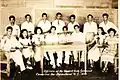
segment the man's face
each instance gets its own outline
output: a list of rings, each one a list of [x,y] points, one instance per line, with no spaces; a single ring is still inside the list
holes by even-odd
[[[26,22],[27,20],[29,23],[30,19],[30,16],[27,16],[26,18]]]
[[[7,34],[9,36],[11,36],[12,32],[12,30],[10,29],[8,29]]]
[[[10,20],[10,24],[13,25],[14,25],[15,21],[14,18],[11,18]]]
[[[70,20],[72,22],[76,21],[75,20],[74,17],[71,17]]]
[[[108,20],[107,16],[103,16],[103,21],[107,21]]]
[[[43,15],[42,19],[45,20],[47,19],[47,16],[45,15]]]
[[[92,21],[93,17],[92,19],[92,16],[89,16],[88,19],[88,21]]]
[[[60,20],[62,16],[61,15],[57,15],[56,19],[57,18],[59,20]]]

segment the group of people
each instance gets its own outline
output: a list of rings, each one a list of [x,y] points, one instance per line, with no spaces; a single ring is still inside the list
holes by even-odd
[[[103,71],[106,71],[107,69],[108,62],[109,62],[113,63],[114,61],[113,60],[117,52],[117,39],[119,39],[115,36],[118,34],[118,30],[116,26],[111,22],[108,20],[109,16],[106,12],[102,15],[103,19],[103,22],[100,23],[98,27],[94,21],[93,23],[93,17],[90,13],[87,17],[87,19],[88,21],[84,23],[84,25],[83,32],[80,32],[80,25],[75,21],[76,17],[73,13],[69,18],[70,20],[69,24],[66,25],[64,21],[62,19],[62,13],[58,12],[57,14],[56,12],[56,19],[52,22],[51,22],[46,18],[48,17],[47,13],[43,13],[42,16],[42,18],[36,26],[32,23],[32,18],[30,14],[25,15],[25,22],[22,23],[21,26],[18,26],[15,22],[15,16],[11,15],[9,18],[9,20],[10,24],[5,27],[5,33],[1,39],[0,48],[5,51],[6,56],[8,56],[14,60],[15,64],[20,66],[20,70],[23,71],[27,68],[27,69],[31,69],[34,68],[28,65],[29,63],[30,65],[29,59],[33,56],[36,62],[35,66],[37,70],[38,69],[40,68],[40,62],[42,58],[43,60],[43,54],[44,54],[47,60],[48,58],[47,54],[42,53],[41,54],[40,47],[41,45],[48,44],[57,44],[71,42],[81,42],[87,45],[88,49],[87,51],[88,53],[88,58],[90,61],[91,67],[95,66],[93,65],[94,61],[100,60],[99,59],[100,56],[101,58],[101,59],[105,64]],[[55,64],[54,60],[55,56],[54,54],[49,54],[51,59],[51,60],[50,64],[54,66],[52,67],[55,68]],[[57,54],[58,56],[58,61],[56,65],[59,66],[62,62],[62,54]],[[69,56],[72,54],[63,54],[66,56],[65,59],[65,63],[68,64],[69,62]],[[73,52],[73,56],[76,56],[76,52],[77,51]],[[74,58],[77,59],[78,56]],[[92,48],[91,46],[92,44]]]

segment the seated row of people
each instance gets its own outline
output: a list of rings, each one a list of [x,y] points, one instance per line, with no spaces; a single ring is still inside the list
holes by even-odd
[[[74,26],[75,32],[71,34],[72,33],[67,32],[68,28],[67,27],[63,27],[63,33],[59,34],[56,33],[56,27],[54,26],[51,27],[50,32],[51,33],[42,34],[42,30],[40,27],[36,27],[35,30],[35,34],[31,36],[29,32],[25,29],[22,30],[20,34],[20,36],[17,40],[12,34],[13,29],[10,25],[6,30],[7,34],[3,36],[3,37],[1,40],[1,49],[3,49],[6,53],[7,54],[11,56],[10,58],[12,58],[16,63],[16,64],[20,66],[21,70],[21,71],[25,70],[25,67],[28,68],[28,66],[26,66],[27,62],[30,57],[34,57],[38,65],[39,63],[43,58],[43,53],[40,53],[40,46],[44,43],[50,44],[54,44],[59,42],[63,43],[70,42],[80,42],[87,43],[88,47],[88,48],[91,47],[88,50],[88,60],[90,60],[91,67],[93,67],[93,63],[94,61],[98,61],[101,56],[101,60],[105,63],[105,68],[104,66],[103,71],[106,71],[107,69],[108,62],[114,63],[113,62],[114,58],[117,52],[117,45],[118,39],[116,36],[116,30],[112,28],[111,27],[108,31],[108,35],[107,33],[106,35],[102,27],[99,27],[98,30],[97,35],[96,35],[92,32],[89,33],[90,37],[89,35],[90,39],[86,42],[85,40],[85,36],[79,30],[79,26],[77,25]],[[50,57],[51,61],[50,64],[54,66],[52,67],[55,68],[55,66],[60,66],[61,63],[62,65],[62,60],[63,54],[60,52],[55,51],[58,53],[61,53],[56,55],[58,55],[58,59],[56,59],[57,63],[57,65],[54,60],[55,59],[55,55],[51,54],[55,52],[49,52]],[[74,60],[77,60],[78,56],[76,51],[71,52],[73,53],[67,52],[65,52],[64,57],[65,55],[64,63],[68,64],[69,63],[69,59],[72,54],[74,56]],[[85,58],[83,57],[84,53],[82,53],[82,58]],[[45,53],[44,56],[48,59]],[[41,68],[37,65],[37,66],[35,67]],[[18,59],[18,56],[19,56],[20,59]],[[23,57],[22,58],[22,55],[25,56]],[[24,61],[23,63],[23,59],[24,58]],[[91,46],[92,44],[92,48]],[[16,55],[17,53],[18,55]],[[25,66],[24,64],[25,62]]]

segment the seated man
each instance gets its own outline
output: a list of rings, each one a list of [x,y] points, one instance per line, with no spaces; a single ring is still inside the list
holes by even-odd
[[[25,67],[23,61],[22,55],[19,49],[22,47],[15,37],[13,36],[12,35],[13,28],[10,26],[9,26],[6,28],[7,34],[5,37],[4,35],[2,41],[1,45],[2,43],[1,47],[5,52],[6,57],[10,57],[10,59],[13,59],[17,66],[18,64],[20,66],[20,70],[23,71],[25,70]],[[8,66],[7,65],[7,67],[8,67]]]

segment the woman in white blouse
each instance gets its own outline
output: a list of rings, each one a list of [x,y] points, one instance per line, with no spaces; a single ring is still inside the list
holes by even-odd
[[[23,45],[23,48],[22,53],[25,58],[25,65],[26,65],[29,58],[33,56],[34,53],[33,52],[30,39],[28,36],[28,31],[25,29],[23,29],[20,34],[19,42]]]

